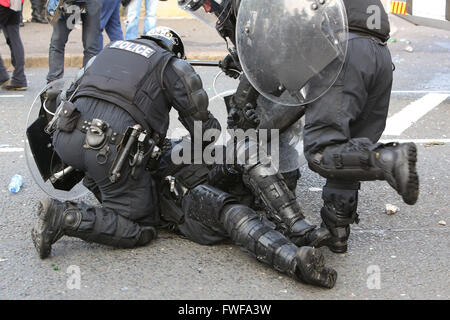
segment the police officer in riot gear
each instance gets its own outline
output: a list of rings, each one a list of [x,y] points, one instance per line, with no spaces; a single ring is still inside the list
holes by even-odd
[[[289,126],[297,115],[297,120],[304,114],[302,107],[296,109],[292,115],[292,107],[277,106],[280,110],[278,118],[271,123],[276,123],[277,127],[268,126],[260,124],[260,120],[255,114],[258,98],[262,98],[257,91],[250,83],[245,74],[238,74],[242,71],[235,47],[236,43],[236,21],[240,0],[178,0],[179,7],[193,15],[200,20],[215,28],[228,44],[233,44],[229,48],[230,54],[223,59],[219,64],[222,70],[231,77],[236,78],[241,77],[236,93],[224,98],[228,111],[228,127],[235,129],[245,129],[263,127],[267,129],[278,129]],[[271,172],[266,166],[260,163],[255,166],[244,166],[248,176],[249,186],[255,194],[259,195],[269,211],[271,212],[272,220],[277,223],[279,230],[299,246],[306,245],[314,246],[320,242],[329,238],[330,234],[326,228],[317,229],[306,220],[296,199],[295,192],[297,181],[300,176],[298,168],[294,171],[281,174]],[[290,116],[285,116],[288,111]]]
[[[189,148],[190,141],[180,142],[171,141],[168,148],[162,148],[167,151],[161,159],[160,164],[153,175],[160,191],[161,219],[169,229],[174,230],[195,242],[204,245],[212,245],[230,239],[259,261],[263,262],[303,283],[329,288],[334,287],[338,275],[335,270],[324,265],[324,258],[319,250],[308,246],[298,247],[282,234],[276,230],[273,224],[252,209],[254,198],[242,183],[242,171],[233,169],[230,165],[215,164],[211,165],[201,164],[173,164],[171,153],[178,154],[180,149]],[[232,174],[224,174],[223,167],[228,167]]]
[[[322,97],[307,106],[304,133],[304,151],[310,168],[327,179],[327,183],[323,190],[324,205],[321,211],[323,222],[322,227],[328,229],[332,236],[322,241],[317,246],[327,245],[333,252],[342,253],[347,252],[347,242],[350,232],[350,225],[358,221],[357,206],[360,181],[385,180],[400,194],[406,203],[412,205],[417,201],[419,190],[418,176],[416,170],[417,147],[412,143],[400,144],[396,143],[386,144],[377,143],[385,127],[392,85],[392,63],[390,54],[386,45],[390,30],[388,18],[380,0],[343,1],[348,18],[349,34],[348,52],[343,68],[331,89]],[[241,1],[229,0],[178,0],[181,7],[197,16],[205,22],[215,21],[216,28],[223,37],[236,44],[235,26]],[[253,98],[257,95],[248,80],[243,76],[237,92],[231,100],[237,106],[248,97]],[[237,76],[234,70],[240,71],[240,62],[234,51],[230,50],[230,54],[220,64],[230,76]],[[302,112],[287,109],[284,118],[303,116]],[[250,123],[240,107],[237,118],[244,119],[245,124]],[[379,13],[380,21],[374,20],[372,12]],[[326,4],[326,0],[315,3],[315,8]]]
[[[357,206],[360,181],[385,180],[401,195],[405,203],[412,205],[417,202],[419,190],[419,183],[416,168],[417,149],[414,143],[395,143],[385,144],[377,143],[384,130],[388,113],[393,77],[393,72],[391,56],[386,44],[389,38],[390,28],[388,17],[380,0],[344,0],[347,12],[349,28],[349,42],[345,64],[337,81],[327,94],[307,107],[304,136],[304,148],[309,167],[327,179],[322,196],[325,203],[320,213],[324,224],[332,233],[332,238],[324,242],[331,250],[337,253],[347,252],[347,242],[350,232],[350,225],[358,221]],[[380,12],[381,21],[374,21],[371,12]]]
[[[158,26],[147,35],[135,40],[113,42],[88,63],[84,71],[70,88],[57,98],[62,100],[55,117],[45,130],[52,134],[54,149],[63,162],[75,170],[85,174],[84,184],[101,200],[102,207],[91,206],[84,203],[66,202],[50,199],[41,200],[38,215],[38,220],[31,233],[32,239],[40,257],[44,259],[50,255],[52,244],[65,235],[80,238],[87,241],[123,248],[129,248],[146,245],[157,236],[155,226],[160,224],[160,217],[155,183],[150,172],[146,170],[153,159],[158,156],[158,149],[166,134],[169,123],[169,111],[173,107],[177,110],[181,121],[190,133],[194,136],[194,121],[201,121],[203,131],[211,128],[220,129],[219,123],[208,111],[208,97],[202,86],[201,79],[184,59],[184,48],[180,38],[172,29]]]

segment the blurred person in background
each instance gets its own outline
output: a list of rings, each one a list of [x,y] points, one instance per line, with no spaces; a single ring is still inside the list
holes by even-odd
[[[121,0],[103,0],[102,10],[101,15],[100,23],[100,27],[99,48],[98,46],[99,52],[103,47],[103,31],[105,30],[109,38],[110,42],[118,40],[123,40],[123,36],[120,19],[120,12]]]
[[[145,17],[143,34],[145,34],[156,26],[157,18],[157,14],[158,0],[130,0],[127,9],[127,16],[126,23],[125,40],[130,40],[138,38],[139,20],[141,5],[142,1],[145,1]]]
[[[0,56],[0,84],[3,90],[17,90],[22,91],[27,89],[27,82],[24,70],[25,64],[24,49],[22,41],[20,37],[20,32],[21,12],[23,0],[0,0],[0,27],[5,37],[11,52],[11,62],[14,68],[14,69],[11,79],[3,63],[3,62]]]
[[[63,78],[64,72],[64,65],[65,47],[70,33],[78,22],[78,19],[81,19],[82,25],[82,39],[84,50],[83,66],[85,66],[89,60],[97,54],[99,50],[98,46],[100,33],[100,22],[103,0],[75,0],[68,3],[69,7],[62,9],[61,16],[54,25],[49,50],[49,72],[47,76],[47,82],[51,82]],[[49,0],[47,6],[47,12],[56,11],[58,0]],[[79,17],[75,15],[70,6],[79,6],[81,13]]]
[[[48,22],[45,16],[45,10],[46,0],[30,0],[32,11],[32,17],[31,22],[41,23],[44,24],[48,24]]]

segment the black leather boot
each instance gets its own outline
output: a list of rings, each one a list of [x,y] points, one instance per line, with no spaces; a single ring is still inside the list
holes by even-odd
[[[221,218],[223,225],[234,242],[244,248],[257,259],[273,267],[274,269],[287,274],[301,282],[326,288],[333,288],[337,278],[337,271],[324,265],[324,258],[321,252],[311,247],[306,246],[299,248],[278,231],[272,229],[262,221],[256,213],[250,208],[237,204],[235,205],[229,205],[224,208]]]
[[[378,149],[374,150],[372,157],[372,161],[373,165],[379,168],[383,171],[385,180],[401,195],[405,203],[412,205],[417,202],[419,193],[419,178],[416,170],[417,154],[417,149],[415,143],[392,143],[384,145]]]
[[[317,247],[327,246],[333,253],[346,253],[348,248],[347,243],[350,233],[350,225],[359,221],[357,213],[359,183],[341,183],[328,181],[326,185],[323,189],[322,197],[324,201],[324,205],[321,211],[321,216],[323,221],[322,228],[326,228],[330,231],[331,236],[318,244]]]
[[[65,235],[79,238],[88,242],[92,242],[119,248],[132,248],[145,245],[157,237],[157,232],[155,228],[151,226],[139,226],[134,222],[118,215],[116,216],[115,229],[113,233],[106,233],[95,229],[96,222],[95,207],[88,207],[92,210],[81,209],[82,206],[87,207],[84,203],[80,205],[72,202],[61,202],[57,200],[48,198],[40,201],[38,212],[38,220],[32,230],[31,233],[32,240],[41,259],[47,258],[51,252],[52,245]],[[136,230],[132,236],[126,235],[132,229]],[[87,228],[81,227],[82,223],[90,226]],[[116,213],[110,212],[111,216]]]
[[[63,203],[54,199],[48,198],[40,201],[38,209],[38,220],[33,228],[31,232],[31,236],[36,249],[41,259],[47,258],[50,254],[52,245],[57,241],[65,234],[64,230],[77,228],[81,222],[82,217],[81,212],[77,210],[76,206],[70,203]]]

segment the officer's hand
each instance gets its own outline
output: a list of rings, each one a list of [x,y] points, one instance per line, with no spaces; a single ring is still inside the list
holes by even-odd
[[[240,65],[239,62],[235,61],[235,60],[231,54],[228,54],[223,60],[219,62],[219,66],[226,75],[235,79],[237,79],[240,75],[241,70],[242,70]]]
[[[244,129],[242,130],[254,129],[258,127],[260,123],[260,120],[256,112],[255,107],[251,104],[247,104],[242,110],[237,108],[232,108],[228,116],[227,123],[229,128],[236,129]]]

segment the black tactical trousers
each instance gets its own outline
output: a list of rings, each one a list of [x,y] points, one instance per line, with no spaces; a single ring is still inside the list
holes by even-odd
[[[338,158],[342,153],[374,148],[385,128],[387,118],[393,78],[391,55],[387,47],[380,40],[364,36],[358,36],[352,35],[349,40],[348,51],[345,64],[334,86],[321,98],[307,107],[304,134],[304,150],[308,163],[314,161],[314,155],[319,152],[332,158]],[[335,206],[348,208],[352,211],[356,211],[356,204],[341,203],[357,200],[358,181],[344,181],[328,180],[323,196],[324,200],[329,199],[337,199]],[[347,212],[348,217],[354,216],[355,212]]]
[[[131,175],[131,169],[127,161],[123,168],[119,181],[113,184],[109,179],[109,171],[117,152],[116,146],[110,145],[110,152],[106,164],[100,164],[97,159],[98,151],[83,148],[86,135],[76,129],[71,133],[61,132],[57,130],[54,135],[54,141],[55,150],[64,162],[86,173],[85,184],[101,199],[102,207],[95,207],[82,203],[77,206],[82,211],[82,221],[78,229],[73,235],[89,241],[123,247],[122,243],[130,243],[137,242],[141,233],[142,226],[156,226],[159,222],[159,213],[153,178],[149,172],[143,171],[136,180]],[[111,104],[100,100],[89,98],[80,98],[74,104],[81,113],[81,117],[88,120],[95,118],[106,121],[112,128],[116,132],[123,134],[128,126],[132,126],[136,123],[125,111]]]

